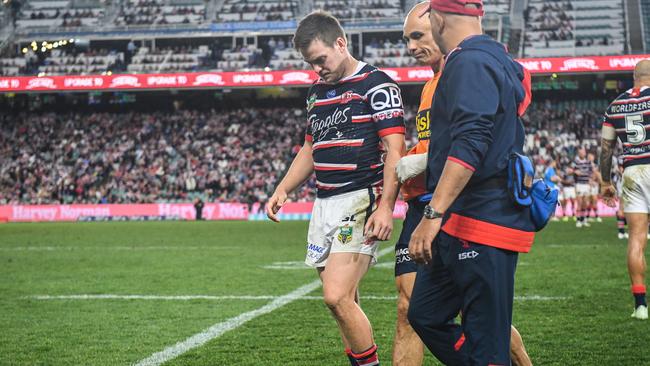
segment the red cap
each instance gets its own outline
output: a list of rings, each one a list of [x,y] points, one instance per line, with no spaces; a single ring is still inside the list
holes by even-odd
[[[424,12],[419,15],[422,16],[429,12],[432,8],[433,9],[440,12],[449,13],[472,16],[484,16],[483,4],[482,0],[430,0],[429,6]],[[469,7],[465,6],[469,4],[477,5],[477,8]]]

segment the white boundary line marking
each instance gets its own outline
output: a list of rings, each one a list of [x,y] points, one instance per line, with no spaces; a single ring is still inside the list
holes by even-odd
[[[285,295],[281,296],[260,308],[244,313],[219,323],[215,324],[201,332],[190,337],[183,341],[177,343],[138,362],[135,366],[158,366],[187,352],[192,349],[199,347],[211,340],[220,336],[226,332],[237,328],[249,321],[257,317],[271,312],[292,302],[297,300],[320,287],[321,283],[320,279],[309,283]],[[392,245],[378,252],[378,257],[394,251],[394,247]]]
[[[237,247],[229,246],[153,246],[19,246],[17,247],[0,247],[0,251],[61,251],[84,250],[132,250],[136,251],[143,250],[201,250],[205,249],[210,250],[233,249]]]
[[[225,300],[277,300],[282,296],[268,295],[226,295],[222,296],[204,295],[180,295],[176,296],[166,295],[128,295],[106,294],[99,294],[95,295],[89,294],[82,294],[80,295],[40,295],[25,297],[30,299],[41,300],[102,300],[106,299],[113,300],[176,300],[180,301],[199,300],[214,300],[218,301]],[[566,300],[572,297],[559,296],[525,295],[513,297],[515,301],[543,301]],[[397,299],[397,296],[373,295],[360,296],[362,300],[388,300],[392,301]],[[315,296],[303,295],[294,299],[297,300],[322,300],[322,296]]]
[[[244,313],[220,323],[215,324],[201,332],[190,337],[183,341],[177,343],[138,362],[135,366],[156,366],[175,358],[187,352],[192,349],[199,347],[211,340],[220,336],[226,332],[237,328],[249,321],[257,317],[271,312],[290,303],[322,286],[320,280],[316,280],[276,299],[260,308]]]

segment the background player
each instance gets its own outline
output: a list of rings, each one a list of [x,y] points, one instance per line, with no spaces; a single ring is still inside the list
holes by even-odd
[[[338,325],[351,365],[379,365],[377,350],[369,320],[358,304],[358,285],[372,263],[376,263],[377,240],[387,240],[392,233],[393,211],[399,188],[394,167],[405,151],[403,111],[400,89],[387,75],[374,67],[358,61],[349,52],[345,34],[337,19],[327,13],[316,11],[306,16],[299,24],[294,37],[294,46],[320,77],[309,90],[307,103],[308,123],[304,144],[269,201],[267,216],[277,222],[276,214],[290,194],[315,171],[317,182],[317,195],[309,227],[306,264],[317,268],[323,286],[323,297]],[[380,142],[386,151],[383,162]]]
[[[647,242],[648,228],[648,214],[650,210],[650,135],[648,131],[650,127],[650,60],[642,60],[636,66],[634,72],[634,87],[617,97],[608,107],[602,127],[600,170],[603,180],[601,191],[605,203],[612,207],[615,207],[615,190],[611,183],[612,158],[617,138],[623,143],[623,181],[621,197],[625,215],[629,228],[629,236],[627,256],[628,268],[631,284],[631,290],[635,300],[635,309],[631,317],[644,320],[648,318],[645,281],[646,262],[644,253]]]
[[[576,223],[576,227],[589,227],[590,225],[586,219],[586,213],[589,208],[589,197],[591,194],[590,182],[593,176],[595,169],[593,162],[589,161],[585,147],[578,148],[579,149],[573,165],[576,178],[576,209],[578,218]]]
[[[547,167],[544,172],[544,180],[548,186],[554,188],[560,183],[561,179],[558,175],[556,170],[557,166],[556,159],[549,159]],[[552,219],[554,221],[559,221],[558,217],[554,215]],[[564,208],[563,206],[563,215],[565,215]]]
[[[590,194],[588,200],[588,206],[586,216],[586,221],[591,221],[591,211],[594,215],[593,217],[596,222],[603,222],[599,215],[598,204],[598,200],[601,180],[600,175],[597,169],[594,170],[592,177],[590,181]],[[594,167],[598,165],[597,164],[595,158],[595,154],[591,153],[588,153],[588,159]]]
[[[562,178],[561,182],[562,188],[562,198],[560,199],[560,203],[562,207],[564,218],[563,216],[563,221],[568,221],[569,217],[567,214],[567,205],[570,204],[573,218],[576,219],[576,200],[575,177],[574,170],[571,166],[566,166],[562,173]]]

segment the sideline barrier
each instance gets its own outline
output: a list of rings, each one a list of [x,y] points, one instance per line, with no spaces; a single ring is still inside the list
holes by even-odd
[[[161,204],[86,204],[64,205],[0,205],[0,217],[7,217],[10,222],[42,222],[77,221],[92,218],[96,220],[103,220],[111,217],[116,220],[134,218],[155,217],[185,220],[194,220],[196,213],[192,203],[176,204],[159,203]],[[249,212],[248,205],[239,203],[206,203],[202,211],[204,220],[247,220]]]
[[[280,71],[219,72],[187,72],[164,74],[136,74],[90,75],[30,76],[0,77],[0,92],[21,92],[44,91],[52,92],[65,91],[96,91],[174,89],[192,89],[246,87],[251,88],[273,86],[310,86],[317,77],[316,73],[310,70],[282,70]],[[573,73],[590,73],[632,71],[638,62],[650,58],[650,54],[642,55],[598,56],[518,59],[532,74]],[[381,68],[398,83],[422,83],[427,81],[434,75],[430,67],[402,67],[400,68]]]
[[[195,220],[196,213],[192,203],[174,204],[161,203],[159,204],[87,204],[65,205],[0,205],[0,223],[7,222],[48,222],[71,221],[124,221],[131,220],[135,221],[174,220]],[[240,203],[206,203],[202,211],[204,220],[238,220],[261,221],[267,220],[264,206],[258,203],[251,205]],[[285,204],[278,214],[280,220],[310,220],[313,202],[292,202]],[[402,201],[397,201],[393,215],[397,219],[404,218],[408,205]],[[615,215],[617,209],[608,207],[599,200],[598,205],[600,216],[606,217]],[[562,210],[558,205],[555,216],[561,216]],[[572,210],[569,204],[566,212],[571,216]]]

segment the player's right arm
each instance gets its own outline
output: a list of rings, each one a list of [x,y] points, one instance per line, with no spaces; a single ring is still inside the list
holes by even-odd
[[[600,161],[600,177],[601,195],[605,204],[611,207],[615,206],[616,191],[611,182],[611,177],[612,159],[616,143],[616,131],[614,125],[605,117],[602,127],[601,150],[599,161]]]
[[[312,153],[312,142],[307,138],[302,147],[294,159],[286,174],[276,188],[267,205],[266,209],[268,218],[275,222],[279,222],[277,213],[286,201],[288,194],[295,190],[301,184],[310,177],[314,169],[314,163]]]

